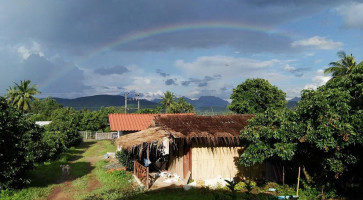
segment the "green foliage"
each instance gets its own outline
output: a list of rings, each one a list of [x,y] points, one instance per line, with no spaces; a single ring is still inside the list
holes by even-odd
[[[226,185],[230,190],[231,192],[235,192],[235,187],[238,183],[238,182],[234,180],[230,181],[229,180],[225,180],[226,183],[227,181],[227,185]]]
[[[332,74],[333,77],[337,77],[346,75],[351,73],[355,71],[357,67],[361,67],[360,66],[356,64],[354,57],[351,55],[345,55],[347,54],[343,51],[339,51],[337,54],[340,59],[339,61],[329,63],[329,67],[324,70],[325,75],[326,74]]]
[[[42,140],[43,143],[45,147],[44,150],[44,156],[46,159],[47,160],[53,160],[57,158],[61,153],[66,151],[67,150],[67,146],[65,142],[65,135],[61,134],[55,134],[54,132],[50,131],[45,131],[41,134],[43,135]]]
[[[269,109],[253,118],[241,133],[242,141],[248,146],[241,156],[240,161],[243,165],[250,166],[268,160],[274,160],[283,161],[296,169],[299,166],[303,166],[312,178],[312,184],[318,187],[323,187],[327,191],[331,191],[335,188],[342,188],[352,185],[361,183],[363,175],[359,168],[361,166],[363,157],[361,153],[363,149],[363,73],[357,69],[353,72],[342,76],[332,78],[326,85],[320,87],[316,90],[303,90],[301,94],[302,98],[295,111],[284,109]]]
[[[237,191],[241,191],[245,189],[246,183],[242,181],[241,181],[236,184],[234,189]]]
[[[125,167],[126,167],[127,170],[132,171],[134,166],[133,159],[130,154],[126,151],[125,150],[121,150],[116,153],[116,157],[119,162]]]
[[[43,154],[43,147],[41,140],[40,128],[30,121],[26,120],[21,112],[9,106],[4,98],[0,96],[0,174],[0,190],[6,188],[16,188],[28,183],[30,182],[25,176],[26,172],[34,167],[35,163],[40,162],[44,159]]]
[[[195,111],[195,110],[192,104],[185,102],[187,101],[183,98],[182,97],[175,101],[176,97],[172,92],[168,91],[165,94],[164,92],[164,97],[162,97],[162,101],[160,103],[162,108],[166,110],[164,111],[167,113],[191,113]]]
[[[34,85],[30,86],[31,81],[29,80],[25,80],[20,83],[21,84],[13,83],[16,85],[11,87],[7,90],[7,95],[8,103],[14,106],[20,110],[24,113],[29,111],[30,110],[31,110],[32,105],[32,101],[36,99],[34,95],[41,93],[36,89],[37,85]]]
[[[281,108],[286,107],[287,103],[286,98],[286,94],[275,86],[272,86],[267,80],[261,79],[247,79],[245,82],[239,85],[234,89],[230,97],[232,101],[228,108],[232,111],[236,113],[245,114],[250,114],[261,113],[265,111],[269,108]]]
[[[82,142],[82,138],[78,131],[79,131],[81,117],[79,113],[75,110],[70,108],[63,108],[55,110],[52,114],[52,121],[49,125],[45,126],[46,131],[51,132],[48,134],[61,135],[60,137],[63,139],[64,145],[68,148],[79,144]]]
[[[156,114],[161,113],[161,109],[163,108],[160,107],[158,107],[154,109],[152,108],[143,108],[137,111],[136,112],[136,113],[141,114],[141,113],[146,114]]]
[[[50,121],[52,113],[54,110],[62,108],[62,105],[59,104],[52,98],[49,97],[44,99],[39,100],[35,100],[33,103],[32,112],[31,110],[32,114],[31,118],[36,121]]]
[[[265,112],[257,115],[249,121],[249,124],[241,133],[242,142],[248,146],[242,154],[240,160],[241,163],[246,166],[252,166],[263,162],[264,160],[278,157],[282,160],[291,160],[295,156],[299,135],[293,133],[300,133],[302,126],[295,122],[296,114],[295,112],[287,108],[276,110],[270,108]]]
[[[80,125],[78,129],[83,131],[87,130],[88,131],[105,131],[103,132],[109,131],[108,119],[108,115],[112,113],[119,113],[124,112],[122,109],[114,107],[102,107],[98,110],[93,111],[86,109],[82,109],[84,110],[79,111],[80,119]]]
[[[246,182],[245,180],[245,188],[247,191],[247,193],[251,193],[252,191],[256,186],[257,185],[256,182],[255,182],[251,180],[247,180]]]

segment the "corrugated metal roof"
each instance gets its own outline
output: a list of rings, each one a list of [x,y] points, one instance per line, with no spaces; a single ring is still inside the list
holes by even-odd
[[[144,130],[151,126],[153,120],[156,116],[177,115],[194,115],[194,113],[176,114],[122,114],[116,113],[118,114],[109,114],[109,119],[110,127],[112,131],[137,131]]]
[[[53,121],[37,121],[34,123],[40,126],[50,125],[49,124]]]

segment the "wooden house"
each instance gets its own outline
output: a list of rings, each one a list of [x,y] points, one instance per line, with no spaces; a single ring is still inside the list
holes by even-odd
[[[118,148],[125,150],[136,155],[142,156],[146,148],[148,154],[156,148],[163,148],[167,150],[169,157],[167,170],[180,176],[186,178],[189,173],[194,180],[203,179],[208,179],[218,177],[228,178],[239,177],[246,177],[261,178],[265,176],[266,171],[264,165],[260,165],[252,168],[246,168],[241,166],[238,161],[243,149],[239,139],[240,132],[247,124],[247,120],[253,117],[253,115],[234,115],[212,116],[182,115],[180,116],[159,116],[155,118],[153,123],[148,129],[138,132],[122,136],[116,141]]]

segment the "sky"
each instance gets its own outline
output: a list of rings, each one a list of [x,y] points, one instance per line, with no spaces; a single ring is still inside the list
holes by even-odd
[[[307,1],[287,0],[185,0],[181,1],[169,0],[98,1],[88,0],[36,1],[1,1],[0,12],[0,95],[5,95],[8,88],[21,80],[31,80],[32,84],[37,84],[41,93],[38,97],[51,97],[72,98],[102,94],[122,95],[126,92],[132,94],[140,93],[143,98],[148,99],[160,98],[164,91],[171,91],[177,95],[195,99],[204,96],[215,96],[228,100],[233,89],[247,79],[263,78],[287,93],[287,99],[298,97],[303,89],[315,89],[330,79],[330,75],[324,75],[323,70],[328,67],[330,62],[338,60],[337,52],[343,50],[348,54],[352,54],[358,62],[363,60],[363,1],[315,0]]]

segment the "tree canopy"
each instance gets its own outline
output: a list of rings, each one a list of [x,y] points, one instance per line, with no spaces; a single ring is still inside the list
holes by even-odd
[[[273,86],[266,80],[258,78],[259,79],[248,79],[244,82],[236,87],[233,91],[230,97],[232,101],[228,107],[231,111],[242,114],[250,114],[261,113],[265,111],[269,108],[281,108],[286,107],[287,103],[286,98],[286,94],[276,86]]]
[[[30,121],[26,120],[20,111],[8,105],[6,101],[3,97],[0,97],[0,174],[0,190],[5,188],[14,187],[19,187],[29,182],[25,174],[28,170],[33,168],[36,163],[42,161],[44,157],[43,151],[44,147],[41,141],[41,132],[40,128]]]
[[[340,59],[340,60],[333,62],[329,63],[329,67],[324,70],[325,75],[326,74],[332,74],[333,77],[337,77],[346,75],[351,73],[357,69],[355,68],[361,67],[363,63],[362,62],[357,65],[357,64],[352,54],[351,55],[347,55],[344,51],[339,51],[337,54]]]
[[[338,78],[333,78],[325,85],[320,87],[316,90],[303,90],[301,94],[302,98],[295,111],[284,108],[283,109],[269,108],[263,113],[256,115],[240,134],[243,141],[247,146],[240,159],[241,164],[249,166],[268,160],[282,161],[289,163],[295,167],[300,166],[304,168],[306,173],[311,175],[313,184],[324,187],[333,185],[337,188],[341,188],[353,183],[360,183],[363,179],[363,173],[358,169],[362,164],[363,156],[362,152],[363,146],[363,73],[357,69],[354,72],[343,75]]]
[[[168,113],[189,113],[194,112],[195,109],[194,109],[193,105],[187,102],[186,101],[183,97],[177,99],[176,96],[171,92],[169,91],[167,91],[162,98],[162,100],[160,103],[163,109],[165,109],[165,112]],[[175,99],[176,99],[178,100],[176,102]]]
[[[8,103],[16,107],[24,113],[29,111],[31,109],[32,105],[32,101],[36,99],[34,95],[41,93],[36,89],[37,85],[30,85],[31,81],[29,80],[25,80],[20,82],[20,84],[14,83],[16,85],[11,87],[7,90],[7,95]]]
[[[44,99],[39,100],[37,99],[33,102],[33,106],[31,111],[32,115],[32,117],[31,118],[37,121],[51,121],[51,116],[53,111],[55,110],[63,107],[62,105],[58,103],[52,98],[49,97]]]

